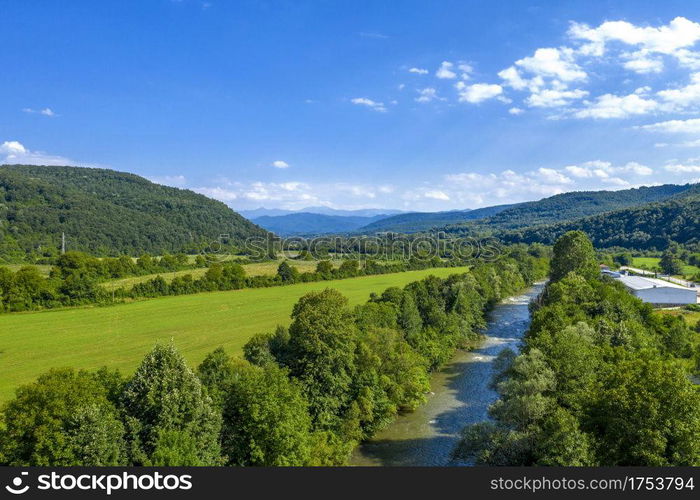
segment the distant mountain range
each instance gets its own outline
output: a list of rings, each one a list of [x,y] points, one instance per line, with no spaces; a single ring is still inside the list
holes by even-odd
[[[371,217],[379,215],[393,215],[403,213],[403,211],[394,209],[368,209],[346,210],[340,210],[319,206],[315,207],[308,207],[298,210],[270,209],[262,207],[251,210],[244,210],[238,211],[239,214],[251,220],[264,216],[271,216],[271,217],[288,215],[305,213],[310,214],[316,214],[336,216],[365,217]]]
[[[260,208],[253,210],[243,211],[239,213],[256,224],[280,236],[310,236],[326,234],[340,234],[352,232],[367,225],[402,212],[400,210],[382,209],[339,210],[324,207],[309,207],[298,211]]]
[[[308,213],[294,213],[289,215],[271,216],[263,216],[252,219],[254,223],[280,236],[310,236],[328,234],[341,234],[353,232],[369,224],[390,216],[391,215],[376,215],[372,217],[328,215]]]
[[[351,211],[341,211],[320,207],[312,208],[300,213],[260,209],[243,213],[260,226],[281,236],[332,234],[362,234],[367,235],[387,232],[404,233],[417,233],[441,231],[474,235],[490,234],[500,236],[509,241],[551,241],[554,234],[560,234],[559,228],[596,226],[596,234],[603,235],[606,230],[599,227],[606,224],[604,214],[685,198],[697,190],[697,185],[668,185],[645,187],[614,191],[585,191],[564,193],[535,201],[486,207],[472,210],[459,210],[440,212],[411,212],[392,214],[385,210]],[[612,235],[601,236],[600,243],[605,245],[627,241],[644,241],[646,246],[657,246],[665,233],[657,230],[657,235],[634,238],[622,236],[616,240]],[[600,216],[587,222],[576,222],[593,216]],[[277,215],[259,215],[264,213],[274,213]]]

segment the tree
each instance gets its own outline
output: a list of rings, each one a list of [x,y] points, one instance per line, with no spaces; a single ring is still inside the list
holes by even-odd
[[[664,252],[660,261],[659,264],[660,267],[663,272],[668,275],[683,275],[684,263],[676,254],[676,253],[669,249]]]
[[[0,454],[9,465],[20,466],[113,466],[125,464],[125,452],[124,429],[119,419],[117,410],[107,398],[107,393],[95,377],[84,371],[76,372],[71,369],[54,369],[38,377],[36,382],[20,387],[15,398],[6,405],[2,413],[3,428],[0,424]]]
[[[197,369],[197,374],[203,385],[217,408],[221,408],[227,388],[234,374],[234,366],[231,358],[221,346],[207,355]]]
[[[263,367],[243,364],[237,366],[226,393],[223,410],[222,447],[228,465],[249,466],[299,466],[308,464],[312,444],[311,421],[308,411],[308,405],[297,382],[288,378],[285,372],[273,364],[268,364]]]
[[[171,344],[166,346],[156,345],[146,356],[130,381],[126,384],[121,400],[126,416],[134,420],[133,425],[138,434],[131,439],[137,440],[136,445],[150,461],[163,431],[177,431],[189,434],[190,438],[195,440],[199,462],[203,465],[218,465],[220,458],[220,450],[218,439],[221,423],[220,416],[215,410],[211,399],[205,392],[200,381],[187,366],[184,359]]]
[[[587,279],[595,279],[599,274],[599,269],[594,248],[588,236],[583,231],[570,231],[560,237],[554,245],[550,276],[552,281],[557,281],[563,278],[570,272],[574,272]]]
[[[299,273],[295,266],[291,266],[286,260],[279,264],[277,273],[281,280],[285,283],[293,283],[299,279]]]
[[[333,270],[333,266],[330,260],[323,260],[318,262],[316,269],[316,272],[326,278],[330,277]]]
[[[312,292],[300,298],[293,308],[289,342],[290,357],[288,364],[292,376],[299,380],[309,401],[311,415],[315,426],[322,429],[337,428],[349,406],[351,397],[351,389],[354,372],[355,329],[352,315],[349,310],[347,299],[336,290],[327,289],[320,292]]]
[[[603,378],[600,391],[590,408],[589,426],[599,438],[598,452],[601,457],[601,463],[607,465],[668,466],[700,466],[700,394],[679,366],[662,360],[634,359],[621,359],[609,366]]]

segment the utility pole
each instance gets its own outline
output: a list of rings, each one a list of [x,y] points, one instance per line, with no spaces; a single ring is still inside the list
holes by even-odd
[[[61,254],[65,254],[66,241],[65,238],[65,232],[62,232],[61,245]]]

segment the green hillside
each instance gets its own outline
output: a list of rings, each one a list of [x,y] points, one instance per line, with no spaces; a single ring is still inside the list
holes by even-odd
[[[639,207],[624,209],[556,224],[531,227],[496,234],[507,243],[524,242],[537,242],[551,244],[564,233],[571,230],[581,230],[587,233],[597,248],[616,246],[639,249],[664,249],[670,241],[686,244],[700,243],[700,195],[690,195],[684,198],[679,197],[660,203],[649,204]]]
[[[32,256],[53,255],[60,248],[61,233],[65,231],[69,249],[84,251],[101,256],[107,255],[176,252],[193,249],[203,241],[211,241],[226,233],[236,243],[250,236],[265,235],[265,231],[239,215],[224,204],[191,191],[158,185],[136,175],[103,169],[73,167],[5,165],[0,167],[0,260],[17,261]]]
[[[487,231],[506,230],[546,224],[550,224],[577,219],[602,213],[666,200],[693,189],[692,185],[668,185],[643,187],[617,191],[587,191],[563,193],[537,201],[522,203],[492,216],[473,223],[458,225],[446,228],[448,232],[458,232],[463,231],[472,232],[476,230]]]

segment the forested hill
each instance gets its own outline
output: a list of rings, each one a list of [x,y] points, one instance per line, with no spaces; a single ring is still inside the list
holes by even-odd
[[[496,235],[507,243],[524,242],[537,242],[552,244],[560,236],[570,230],[581,230],[587,233],[597,248],[616,246],[638,249],[664,249],[670,241],[686,244],[693,243],[700,243],[700,195],[690,195],[685,197],[677,197],[661,203],[654,203],[638,207],[624,209],[561,223],[526,228],[504,232]]]
[[[234,242],[240,242],[247,237],[267,234],[264,230],[237,214],[224,204],[191,191],[158,185],[136,175],[104,169],[50,166],[0,165],[0,259],[20,261],[30,254],[36,257],[50,255],[60,247],[61,233],[65,232],[69,249],[86,251],[96,255],[139,254],[145,252],[156,254],[167,252],[190,251],[203,242],[215,240],[222,234],[228,234]]]
[[[477,226],[489,231],[511,229],[554,223],[572,220],[615,210],[639,206],[654,202],[664,201],[693,189],[692,185],[668,185],[645,187],[615,191],[590,191],[572,192],[560,194],[537,201],[521,203],[500,212],[492,216],[473,223],[466,223],[465,226],[473,228]],[[460,230],[458,226],[449,230]]]
[[[414,212],[395,215],[367,225],[357,231],[365,234],[383,232],[411,233],[428,231],[435,228],[466,221],[476,220],[491,216],[509,208],[515,205],[500,205],[471,210],[439,212]]]

